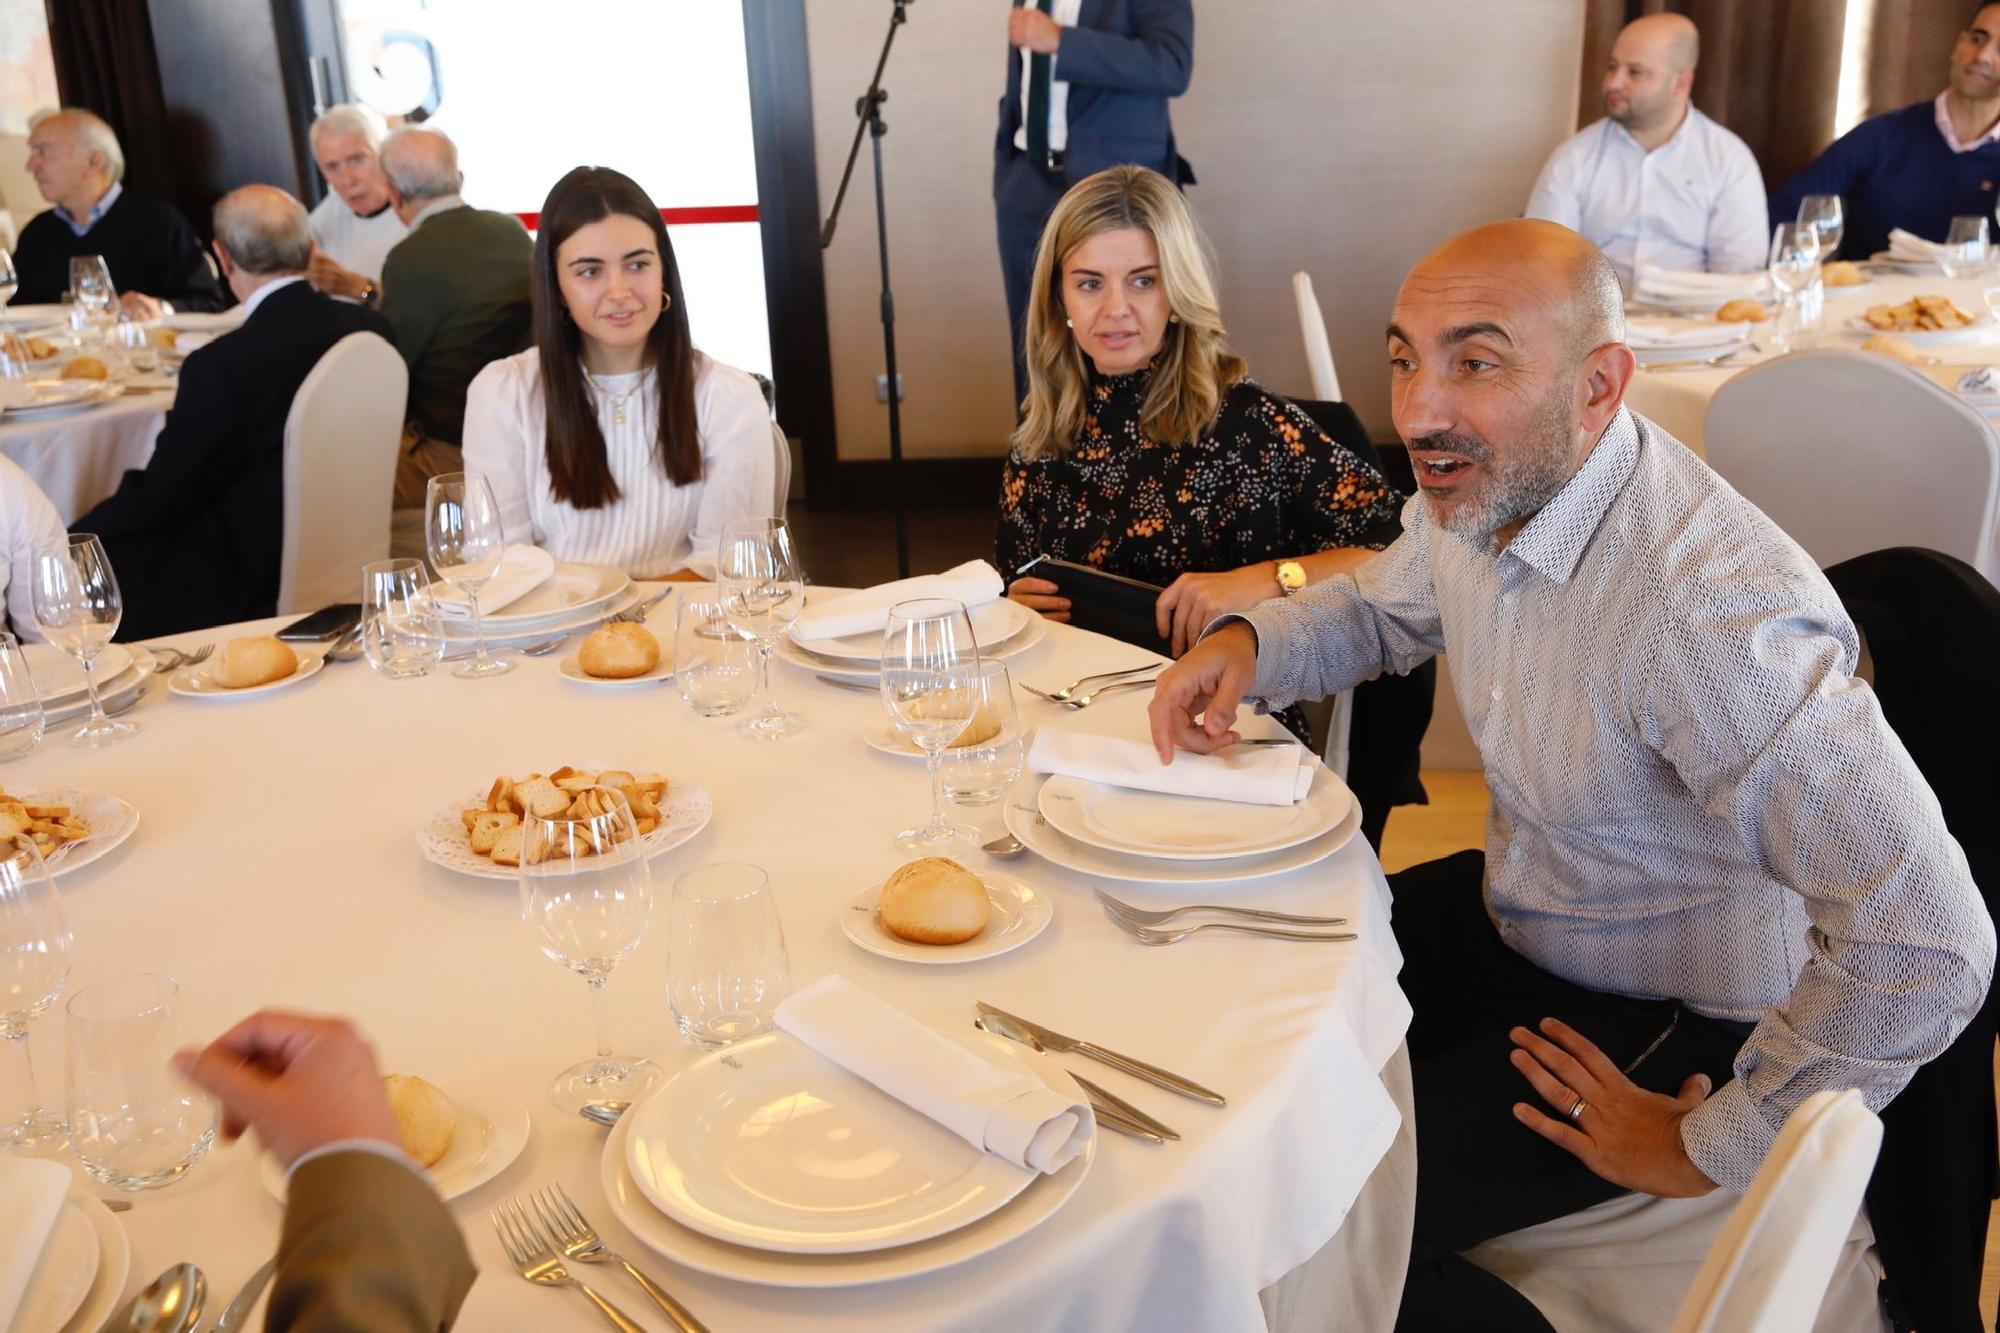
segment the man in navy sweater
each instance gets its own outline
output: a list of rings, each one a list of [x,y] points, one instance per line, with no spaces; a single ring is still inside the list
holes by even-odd
[[[1899,227],[1931,241],[1944,241],[1955,216],[1993,216],[2000,173],[2000,4],[1981,4],[1953,47],[1948,88],[1936,98],[1870,118],[1837,141],[1801,173],[1769,198],[1772,223],[1794,221],[1805,195],[1838,194],[1843,198],[1845,223],[1841,257],[1861,260],[1886,247],[1891,229]]]

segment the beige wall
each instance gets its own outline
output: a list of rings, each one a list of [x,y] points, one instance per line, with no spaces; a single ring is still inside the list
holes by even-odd
[[[1574,127],[1584,0],[1198,0],[1194,83],[1173,109],[1180,146],[1201,180],[1189,195],[1216,245],[1233,337],[1259,377],[1282,392],[1308,391],[1288,276],[1301,267],[1314,275],[1347,396],[1379,435],[1389,428],[1380,334],[1402,272],[1427,249],[1465,225],[1518,212],[1546,153]],[[885,160],[907,453],[912,457],[1000,453],[1013,420],[1006,322],[991,211],[991,145],[1004,72],[1005,0],[943,0],[911,6],[889,67]],[[836,242],[825,257],[839,449],[845,459],[886,456],[886,414],[873,395],[882,368],[872,186],[865,144]],[[880,45],[889,4],[810,0],[807,6],[822,212],[831,203],[852,132],[853,110]]]

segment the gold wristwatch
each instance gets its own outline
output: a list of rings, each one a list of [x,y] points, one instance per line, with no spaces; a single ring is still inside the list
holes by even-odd
[[[1306,586],[1308,581],[1305,569],[1301,563],[1295,560],[1284,560],[1276,563],[1276,578],[1283,596],[1288,598]]]

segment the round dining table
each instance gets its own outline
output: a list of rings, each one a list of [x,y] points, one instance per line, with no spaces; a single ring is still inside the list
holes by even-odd
[[[892,839],[927,810],[923,764],[870,749],[863,729],[883,713],[879,696],[774,662],[777,695],[810,729],[775,743],[738,736],[734,718],[698,717],[668,684],[612,690],[563,679],[560,650],[490,679],[381,677],[363,661],[336,662],[293,685],[239,698],[182,698],[160,676],[128,717],[142,732],[105,750],[72,749],[58,733],[0,773],[7,790],[83,789],[117,794],[140,815],[129,841],[58,880],[75,943],[68,991],[34,1026],[35,1063],[48,1102],[63,1100],[66,995],[112,975],[159,971],[178,979],[186,1038],[205,1041],[262,1005],[350,1016],[372,1039],[384,1070],[424,1076],[464,1105],[526,1108],[527,1144],[494,1178],[450,1203],[480,1271],[458,1322],[464,1330],[601,1328],[604,1323],[577,1293],[528,1285],[507,1264],[489,1217],[497,1203],[559,1183],[603,1235],[715,1330],[1389,1328],[1400,1297],[1415,1197],[1404,1000],[1383,870],[1359,835],[1319,863],[1266,880],[1175,888],[1095,881],[1027,854],[1002,863],[974,848],[961,855],[974,872],[1004,870],[1050,895],[1054,920],[1023,948],[975,962],[927,967],[862,951],[841,931],[848,900],[906,860]],[[652,860],[653,927],[608,986],[613,1044],[676,1073],[699,1058],[666,1008],[666,902],[676,875],[716,861],[751,861],[769,872],[797,987],[834,972],[941,1031],[969,1033],[978,1000],[1174,1071],[1227,1096],[1222,1108],[1179,1097],[1074,1055],[1052,1057],[1169,1123],[1184,1136],[1163,1146],[1102,1132],[1081,1187],[1039,1227],[944,1270],[829,1291],[754,1284],[701,1273],[651,1249],[614,1218],[599,1180],[607,1131],[551,1104],[549,1080],[593,1049],[585,983],[538,952],[510,879],[477,879],[425,861],[417,832],[442,806],[481,795],[493,779],[566,764],[652,770],[709,792],[713,819],[696,837]],[[129,1197],[130,1293],[171,1263],[200,1264],[216,1311],[273,1252],[282,1217],[254,1140],[216,1147],[179,1182]],[[1358,941],[1315,944],[1210,932],[1153,948],[1120,931],[1092,899],[1095,886],[1150,907],[1214,900],[1348,918]],[[1133,662],[1132,648],[1061,624],[1009,664],[1016,680],[1047,687]],[[1143,736],[1146,693],[1134,689],[1093,704],[1094,722]],[[597,1286],[646,1328],[669,1327],[624,1275],[597,1269]],[[262,621],[172,639],[184,649],[274,627]],[[1061,723],[1064,711],[1020,692],[1024,725]],[[650,612],[654,632],[671,642],[673,596]],[[957,809],[995,836],[1000,810]],[[1025,774],[1010,800],[1032,800],[1036,778]],[[1276,737],[1276,721],[1256,717],[1245,725]]]

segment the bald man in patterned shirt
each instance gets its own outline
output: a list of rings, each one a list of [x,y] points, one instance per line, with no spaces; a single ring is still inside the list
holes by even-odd
[[[1667,1197],[1746,1188],[1787,1116],[1820,1088],[1856,1088],[1878,1110],[1951,1042],[1987,997],[1996,956],[1992,924],[1936,800],[1856,671],[1858,637],[1837,596],[1803,550],[1675,439],[1622,405],[1634,368],[1615,271],[1582,236],[1549,221],[1513,220],[1468,231],[1423,260],[1404,282],[1387,335],[1395,418],[1423,491],[1405,506],[1401,539],[1357,570],[1210,627],[1206,638],[1161,677],[1150,715],[1161,758],[1228,745],[1243,700],[1279,707],[1450,652],[1454,682],[1493,795],[1484,852],[1467,852],[1392,876],[1395,933],[1404,952],[1419,1159],[1415,1238],[1399,1328],[1547,1329],[1527,1299],[1459,1255],[1479,1242],[1634,1190]]]

